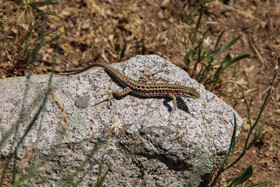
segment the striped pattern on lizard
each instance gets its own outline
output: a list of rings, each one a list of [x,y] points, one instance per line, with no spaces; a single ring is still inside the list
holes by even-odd
[[[108,101],[108,107],[110,106],[114,97],[121,97],[131,93],[141,96],[148,97],[168,97],[172,99],[173,100],[173,104],[175,109],[177,108],[177,103],[176,96],[179,96],[191,98],[199,98],[200,94],[194,89],[189,87],[178,84],[152,83],[146,83],[145,81],[135,80],[124,74],[119,71],[108,64],[102,63],[94,63],[89,66],[89,67],[79,70],[73,70],[63,73],[58,73],[61,75],[72,75],[80,73],[88,70],[96,66],[102,67],[107,71],[121,83],[125,88],[122,92],[116,91],[113,92],[109,94],[108,98],[101,102]],[[97,103],[98,104],[102,102]]]

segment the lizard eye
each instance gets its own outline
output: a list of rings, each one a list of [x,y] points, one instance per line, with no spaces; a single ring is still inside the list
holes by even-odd
[[[188,94],[192,97],[197,97],[195,94],[191,93]]]

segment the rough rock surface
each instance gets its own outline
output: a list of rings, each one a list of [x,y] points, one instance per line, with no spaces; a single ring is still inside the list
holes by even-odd
[[[52,90],[47,92],[50,75],[31,76],[30,80],[25,77],[11,78],[0,80],[1,97],[0,104],[0,155],[7,156],[14,150],[13,141],[15,129],[18,123],[17,140],[15,144],[21,143],[18,147],[19,160],[25,159],[23,170],[28,172],[32,166],[36,166],[44,160],[48,160],[29,182],[44,185],[61,184],[77,170],[77,174],[70,178],[71,183],[75,183],[83,177],[82,184],[87,185],[95,185],[98,179],[99,165],[103,175],[108,170],[104,183],[108,186],[181,186],[185,185],[198,186],[206,182],[214,167],[225,154],[229,146],[233,127],[233,114],[236,114],[238,127],[242,126],[242,120],[234,110],[215,95],[190,78],[187,73],[161,57],[154,55],[148,56],[137,56],[123,63],[111,65],[132,78],[139,79],[144,72],[151,73],[160,70],[165,70],[155,75],[155,82],[173,83],[177,81],[181,84],[196,89],[201,95],[200,99],[178,98],[178,109],[174,111],[172,101],[165,98],[145,98],[129,95],[119,100],[115,100],[109,110],[106,102],[94,105],[106,98],[108,93],[115,90],[121,90],[120,85],[99,67],[93,68],[85,72],[71,76],[61,76],[55,75],[52,80]],[[43,103],[46,93],[49,93],[45,108],[34,121]]]

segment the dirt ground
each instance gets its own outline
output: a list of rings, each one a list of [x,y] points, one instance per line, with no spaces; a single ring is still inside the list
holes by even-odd
[[[157,54],[184,68],[184,56],[190,45],[189,36],[190,31],[194,29],[199,15],[198,11],[194,12],[190,19],[189,24],[184,23],[192,7],[189,3],[193,1],[169,0],[152,0],[148,1],[136,0],[125,1],[95,0],[81,0],[61,1],[57,6],[43,7],[39,8],[40,11],[49,11],[60,16],[49,16],[41,23],[46,32],[53,34],[59,34],[61,39],[50,44],[46,42],[39,52],[38,60],[33,64],[26,60],[26,55],[20,59],[14,55],[18,53],[22,36],[30,29],[30,22],[35,19],[32,12],[28,11],[25,6],[20,6],[11,1],[0,1],[0,46],[0,78],[15,76],[20,76],[27,72],[34,74],[43,74],[49,72],[52,67],[51,62],[56,61],[57,65],[56,70],[61,71],[77,67],[86,67],[100,53],[102,61],[113,62],[120,62],[139,54]],[[204,5],[204,13],[199,30],[200,36],[208,29],[207,40],[213,45],[222,31],[225,31],[222,41],[224,45],[238,35],[242,35],[241,39],[230,49],[230,55],[250,54],[250,57],[239,62],[237,67],[232,67],[222,78],[221,84],[228,82],[228,86],[224,89],[218,87],[213,90],[214,93],[222,93],[228,96],[243,97],[252,102],[250,109],[251,121],[255,120],[263,102],[273,77],[277,72],[279,77],[280,53],[280,3],[276,0],[235,0],[212,2]],[[242,170],[252,164],[254,171],[253,175],[243,186],[248,186],[257,182],[271,181],[267,186],[280,186],[280,94],[279,87],[272,87],[272,95],[265,111],[266,116],[265,125],[259,142],[248,151],[240,162],[223,174],[221,182],[237,175]],[[243,118],[244,124],[238,142],[239,151],[244,143],[249,127],[247,123],[247,108],[243,99],[234,99],[230,97],[219,96],[235,108]],[[33,33],[33,38],[40,37],[41,30]],[[236,75],[232,77],[232,72],[236,69]],[[126,50],[122,54],[122,49]]]

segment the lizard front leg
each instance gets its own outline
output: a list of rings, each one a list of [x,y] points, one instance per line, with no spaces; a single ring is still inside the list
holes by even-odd
[[[177,105],[177,101],[176,96],[172,93],[168,93],[168,96],[172,99],[173,103],[174,110],[176,110],[178,106]]]

